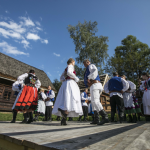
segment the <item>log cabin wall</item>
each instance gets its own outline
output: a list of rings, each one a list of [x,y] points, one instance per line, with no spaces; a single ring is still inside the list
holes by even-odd
[[[14,91],[12,91],[12,84],[13,82],[2,79],[0,79],[0,111],[5,111],[9,112],[12,111],[12,107],[16,98],[15,94],[14,96]]]

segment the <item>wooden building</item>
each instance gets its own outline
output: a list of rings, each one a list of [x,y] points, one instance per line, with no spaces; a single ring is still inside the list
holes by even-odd
[[[110,99],[109,94],[108,94],[103,91],[101,94],[100,100],[102,105],[103,105],[104,109],[107,113],[110,113],[111,111],[110,103]],[[108,74],[102,74],[104,75],[100,75],[100,78],[103,88],[105,84],[109,79],[109,78]],[[84,84],[84,81],[82,80],[80,80],[78,84],[79,86],[81,94],[83,91],[84,93],[85,88],[86,88]],[[89,88],[88,89],[89,91]]]
[[[50,85],[55,92],[55,89],[51,81],[45,72],[41,70],[26,64],[13,58],[6,55],[2,53],[0,53],[0,111],[12,111],[12,109],[11,109],[16,98],[15,94],[14,96],[14,91],[12,91],[12,84],[16,81],[18,76],[27,72],[31,69],[35,70],[35,72],[38,78],[41,82],[41,88],[42,88],[46,90],[48,89],[46,88]]]

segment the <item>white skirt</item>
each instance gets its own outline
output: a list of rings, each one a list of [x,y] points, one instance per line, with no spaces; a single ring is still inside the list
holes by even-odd
[[[37,112],[45,114],[45,102],[42,100],[38,100],[38,103]]]
[[[126,91],[123,95],[124,105],[124,107],[128,108],[129,107],[135,107],[132,95],[132,93],[127,93]]]
[[[53,114],[59,116],[61,116],[60,110],[59,112],[58,109],[59,108],[63,110],[67,110],[68,114],[67,116],[70,117],[79,117],[79,115],[83,115],[82,107],[81,103],[80,92],[79,88],[77,84],[74,80],[70,79],[68,80],[63,82],[61,87],[58,93],[54,106],[52,113]]]

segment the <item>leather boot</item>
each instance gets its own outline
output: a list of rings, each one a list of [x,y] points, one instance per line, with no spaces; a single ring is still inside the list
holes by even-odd
[[[133,121],[131,122],[136,123],[137,121],[136,115],[133,115]]]
[[[100,123],[96,124],[98,125],[102,125],[109,122],[108,116],[104,109],[99,112],[102,117],[102,121],[101,119]]]
[[[79,116],[78,122],[79,121],[81,121],[82,116]]]
[[[140,119],[140,115],[138,113],[138,121],[142,121]]]
[[[25,113],[23,114],[24,118],[24,120],[20,123],[27,123],[27,113]]]
[[[120,123],[122,123],[123,122],[124,114],[123,112],[120,112],[119,119],[120,119]]]
[[[64,116],[61,121],[61,125],[67,125],[66,120],[67,120],[66,117],[67,119],[67,114],[64,114]]]
[[[132,123],[133,120],[131,115],[127,115],[129,116],[129,120],[128,123]]]
[[[95,120],[90,123],[91,124],[98,124],[100,119],[99,115],[97,111],[94,111]]]
[[[58,107],[58,111],[60,111],[63,118],[67,119],[67,114],[65,114],[65,111],[59,108]]]
[[[126,121],[126,114],[124,114],[124,121]]]
[[[29,117],[29,121],[28,119],[27,124],[31,124],[29,123],[33,122],[33,115],[31,111],[29,114],[30,119]]]
[[[13,111],[13,120],[9,123],[15,123],[17,114],[17,111]]]
[[[114,120],[115,112],[111,112],[111,122],[116,122]]]

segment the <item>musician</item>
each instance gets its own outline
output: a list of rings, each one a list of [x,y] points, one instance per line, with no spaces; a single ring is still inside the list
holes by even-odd
[[[144,116],[145,115],[150,115],[150,78],[148,74],[149,73],[144,73],[146,72],[142,73],[142,77],[144,81],[142,81],[142,85],[140,87],[141,90],[144,91],[142,102],[143,101]]]
[[[52,108],[55,96],[55,94],[53,90],[52,91],[51,86],[48,86],[48,92],[46,93],[47,99],[45,99],[46,106],[45,117],[45,121],[52,121]]]
[[[114,122],[114,118],[116,111],[116,105],[117,105],[119,112],[120,123],[122,123],[124,114],[124,105],[123,96],[122,94],[129,89],[129,83],[122,78],[118,77],[118,73],[116,72],[114,73],[113,74],[113,78],[112,78],[106,83],[104,87],[104,91],[107,93],[110,93],[110,97],[111,113],[111,122]]]
[[[105,111],[103,108],[102,104],[100,102],[100,95],[103,89],[101,82],[100,84],[100,79],[98,74],[98,70],[96,66],[94,64],[90,64],[92,63],[87,59],[86,58],[83,62],[84,65],[86,69],[84,76],[84,83],[86,87],[90,86],[91,101],[92,107],[92,111],[94,111],[95,116],[95,120],[90,124],[104,125],[102,124],[109,122],[107,113]],[[102,116],[102,120],[103,121],[99,122],[100,121],[99,114]]]
[[[87,121],[86,118],[88,114],[88,103],[87,105],[88,101],[88,94],[87,96],[88,89],[84,89],[86,90],[81,94],[81,101],[83,112],[84,117],[83,121]],[[79,119],[80,122],[82,117],[82,116],[80,116]]]
[[[123,97],[125,110],[124,112],[126,115],[127,113],[129,117],[129,121],[127,122],[132,123],[130,122],[136,123],[136,113],[140,113],[141,111],[139,107],[138,109],[138,103],[134,101],[136,101],[136,100],[133,94],[133,91],[134,93],[136,89],[136,85],[132,82],[128,80],[127,81],[129,84],[129,89],[123,93]],[[126,76],[124,75],[122,75],[121,78],[124,78],[122,79],[126,80]],[[131,113],[133,115],[133,119],[131,115]]]

